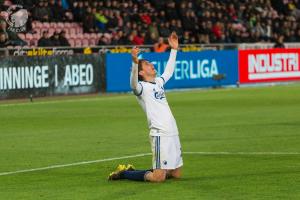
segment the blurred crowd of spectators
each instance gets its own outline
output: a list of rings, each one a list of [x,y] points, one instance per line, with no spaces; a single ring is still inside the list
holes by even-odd
[[[162,51],[166,48],[164,38],[168,37],[172,31],[176,31],[179,36],[180,44],[202,43],[206,44],[215,43],[243,43],[266,42],[300,42],[300,0],[193,0],[94,0],[16,0],[12,2],[25,5],[30,14],[29,26],[27,24],[27,31],[31,31],[30,22],[34,20],[45,22],[77,22],[81,24],[85,32],[90,33],[108,33],[112,36],[108,38],[103,36],[99,41],[99,45],[131,45],[156,44],[157,51]],[[1,25],[1,33],[0,38],[2,43],[3,29]],[[7,9],[2,5],[1,10]]]

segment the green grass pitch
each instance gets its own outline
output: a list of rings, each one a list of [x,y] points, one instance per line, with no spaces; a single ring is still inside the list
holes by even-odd
[[[65,199],[73,200],[94,199],[152,199],[210,199],[214,200],[223,199],[233,200],[258,199],[300,199],[300,85],[294,85],[252,88],[168,92],[167,97],[179,128],[183,152],[232,152],[232,154],[184,154],[184,167],[182,180],[168,180],[163,184],[123,181],[110,182],[106,180],[108,174],[120,163],[131,163],[141,170],[151,168],[151,156],[147,156],[94,163],[37,171],[5,175],[0,175],[0,199],[10,200]],[[125,94],[120,95],[63,98],[43,100],[39,99],[32,103],[0,102],[0,173],[87,161],[146,153],[150,153],[150,148],[146,118],[133,95]],[[283,154],[255,154],[255,152],[274,152]],[[234,154],[242,151],[246,154]]]

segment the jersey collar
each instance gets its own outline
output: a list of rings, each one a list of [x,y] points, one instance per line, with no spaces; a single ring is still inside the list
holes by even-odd
[[[156,82],[144,81],[143,82],[151,83],[152,84],[156,84]]]

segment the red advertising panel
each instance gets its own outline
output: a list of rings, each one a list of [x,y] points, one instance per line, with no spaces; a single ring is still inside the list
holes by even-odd
[[[265,49],[261,50],[239,50],[239,77],[240,83],[249,83],[266,82],[285,81],[300,80],[300,69],[299,65],[300,57],[300,49]]]

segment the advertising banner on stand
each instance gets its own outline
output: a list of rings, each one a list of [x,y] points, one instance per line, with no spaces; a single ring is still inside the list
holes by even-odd
[[[5,57],[0,62],[0,99],[28,97],[32,96],[34,97],[60,95],[93,93],[99,91],[100,85],[100,73],[99,71],[102,57],[94,55],[77,55],[75,56],[56,56],[34,57],[18,56],[20,57]]]
[[[239,77],[240,83],[255,83],[266,82],[289,81],[300,80],[300,70],[299,63],[300,49],[266,49],[262,50],[239,50]]]
[[[192,52],[178,52],[177,55],[175,68],[173,76],[166,84],[166,89],[188,88],[209,87],[229,85],[235,85],[238,80],[238,65],[237,57],[238,53],[236,50],[218,51],[208,50],[210,51]],[[125,92],[130,91],[130,87],[129,80],[132,63],[130,54],[108,54],[106,56],[106,85],[107,92]],[[157,76],[160,76],[163,72],[169,57],[169,52],[164,53],[144,53],[139,56],[152,62],[157,71]]]

